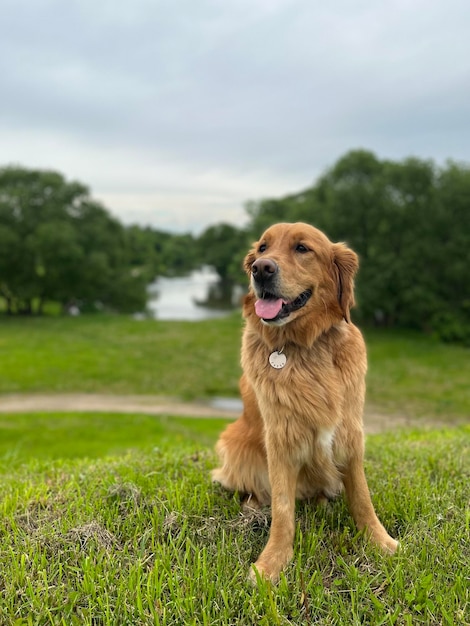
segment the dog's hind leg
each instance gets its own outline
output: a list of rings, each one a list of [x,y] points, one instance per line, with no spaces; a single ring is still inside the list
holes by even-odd
[[[244,413],[238,420],[228,426],[222,433],[216,446],[216,451],[221,461],[221,466],[212,472],[212,479],[231,491],[238,491],[242,497],[248,495],[247,502],[251,501],[251,507],[255,508],[260,505],[268,504],[270,500],[270,491],[268,471],[261,426],[261,431],[251,426]]]
[[[216,446],[216,451],[221,461],[221,466],[212,472],[213,480],[229,490],[239,492],[242,498],[247,495],[253,509],[258,505],[270,504],[270,487],[264,438],[264,426],[253,389],[243,375],[240,381],[240,389],[244,405],[243,413],[240,418],[228,426],[222,433]]]

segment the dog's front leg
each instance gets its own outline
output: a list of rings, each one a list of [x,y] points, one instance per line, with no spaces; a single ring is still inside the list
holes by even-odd
[[[261,576],[273,582],[277,582],[282,568],[291,560],[293,553],[293,544],[295,528],[295,501],[296,487],[299,470],[299,466],[293,459],[289,459],[286,453],[285,445],[279,446],[275,438],[267,436],[267,449],[268,467],[271,491],[272,521],[268,543],[255,563],[250,570],[250,578],[254,583],[256,579],[255,567]]]
[[[393,553],[397,550],[398,542],[389,535],[379,520],[374,509],[371,499],[364,471],[362,454],[356,454],[349,462],[349,464],[344,474],[344,484],[349,508],[353,518],[359,530],[365,530],[370,539],[383,550],[389,553]]]

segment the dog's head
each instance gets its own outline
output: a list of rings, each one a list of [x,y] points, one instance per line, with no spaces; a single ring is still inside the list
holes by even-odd
[[[270,227],[253,246],[245,258],[244,267],[250,278],[255,312],[264,324],[271,326],[282,326],[307,315],[331,318],[331,323],[335,323],[343,318],[350,322],[350,309],[354,304],[354,276],[358,268],[358,256],[343,243],[333,243],[319,230],[307,224],[301,223],[280,223]]]

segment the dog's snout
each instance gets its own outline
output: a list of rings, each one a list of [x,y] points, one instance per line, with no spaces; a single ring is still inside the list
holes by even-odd
[[[253,277],[257,280],[263,280],[271,278],[278,272],[278,265],[272,260],[268,258],[258,258],[252,265],[251,270]]]

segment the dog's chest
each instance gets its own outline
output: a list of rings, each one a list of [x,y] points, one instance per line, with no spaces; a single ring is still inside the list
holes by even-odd
[[[341,400],[338,372],[329,353],[321,350],[290,350],[286,348],[276,360],[270,355],[274,354],[264,346],[254,350],[255,358],[245,358],[242,364],[246,374],[256,394],[263,417],[274,414],[282,414],[291,419],[325,420],[330,424],[332,415],[337,413]],[[279,363],[283,367],[276,367]]]

